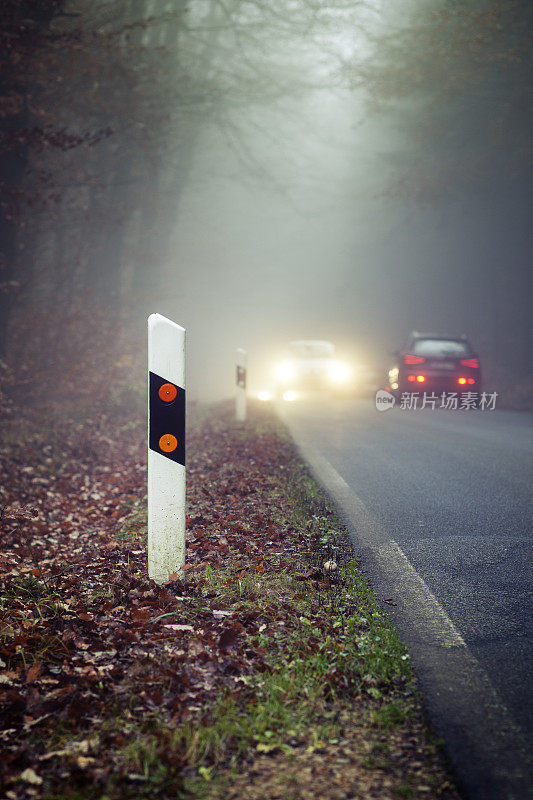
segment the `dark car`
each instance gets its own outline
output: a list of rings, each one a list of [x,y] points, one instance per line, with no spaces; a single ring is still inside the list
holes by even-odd
[[[466,336],[455,337],[412,332],[408,338],[405,347],[395,353],[395,363],[388,371],[388,384],[390,391],[399,397],[404,392],[432,392],[436,393],[449,392],[481,392],[481,373],[479,356],[475,353]]]

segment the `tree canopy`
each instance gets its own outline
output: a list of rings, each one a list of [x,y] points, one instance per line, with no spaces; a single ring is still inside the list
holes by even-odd
[[[373,58],[362,68],[351,72],[352,82],[363,84],[369,94],[371,108],[391,112],[395,120],[400,146],[397,188],[420,200],[460,194],[470,187],[482,189],[494,182],[509,182],[531,170],[533,155],[531,132],[533,101],[533,6],[522,0],[468,0],[460,3],[436,0],[376,41]]]

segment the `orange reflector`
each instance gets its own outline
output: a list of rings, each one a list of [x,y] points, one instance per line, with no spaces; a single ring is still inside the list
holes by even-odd
[[[426,379],[425,376],[421,375],[418,375],[416,378],[417,382],[425,382]]]
[[[408,381],[412,381],[411,382],[416,380],[416,376],[414,375],[408,375]]]
[[[177,447],[178,442],[175,436],[171,434],[164,434],[159,440],[159,446],[162,451],[169,453],[174,451]]]
[[[475,379],[471,378],[468,378],[467,383],[471,385],[475,383]]]
[[[466,384],[467,383],[467,379],[463,377],[459,377],[461,378],[458,378],[458,383],[462,385]]]
[[[177,390],[174,385],[169,383],[164,383],[160,388],[158,393],[161,400],[165,402],[171,402],[176,398],[177,394]]]

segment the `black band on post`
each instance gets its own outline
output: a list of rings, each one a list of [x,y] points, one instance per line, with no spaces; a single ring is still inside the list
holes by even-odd
[[[185,389],[150,371],[149,376],[149,448],[168,459],[185,466]],[[175,397],[173,389],[177,390]],[[161,387],[165,387],[161,393]],[[167,397],[173,398],[167,401]]]

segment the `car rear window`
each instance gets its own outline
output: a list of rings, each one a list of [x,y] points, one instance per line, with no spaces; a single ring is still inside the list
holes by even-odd
[[[410,350],[414,355],[429,357],[463,356],[470,354],[470,349],[465,341],[455,340],[433,339],[420,339],[415,341]]]

